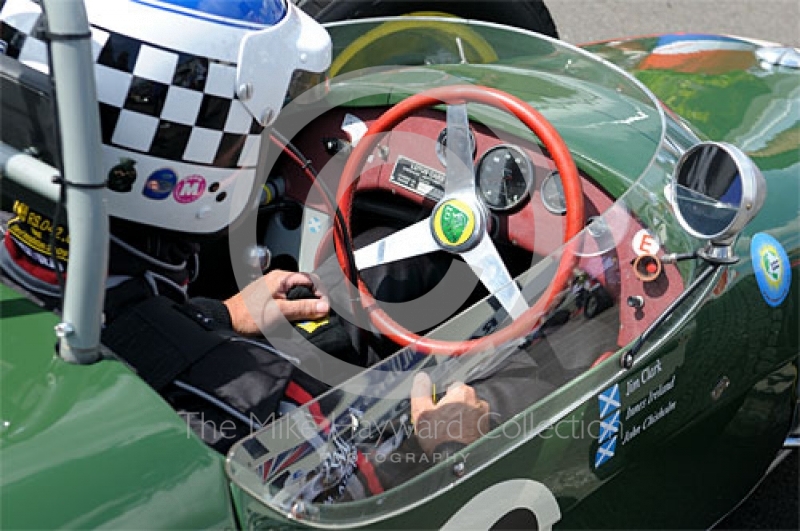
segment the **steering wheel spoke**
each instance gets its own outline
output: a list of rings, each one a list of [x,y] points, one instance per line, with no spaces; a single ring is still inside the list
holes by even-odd
[[[418,222],[357,250],[354,252],[356,267],[360,270],[381,265],[424,254],[440,249],[431,234],[430,225],[430,217]]]
[[[465,103],[448,105],[446,110],[447,128],[445,152],[446,167],[445,196],[461,193],[475,194],[473,159],[470,138],[467,109]]]
[[[483,238],[477,246],[470,250],[462,253],[462,256],[488,290],[500,303],[513,319],[519,318],[529,307],[516,283],[511,276],[491,239]]]

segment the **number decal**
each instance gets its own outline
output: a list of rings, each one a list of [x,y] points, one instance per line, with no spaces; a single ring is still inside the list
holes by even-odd
[[[528,479],[513,479],[494,485],[476,495],[457,511],[442,527],[442,531],[462,531],[466,529],[488,529],[507,514],[518,509],[526,509],[532,512],[538,523],[538,531],[550,531],[553,525],[561,519],[561,511],[553,494],[544,484]]]

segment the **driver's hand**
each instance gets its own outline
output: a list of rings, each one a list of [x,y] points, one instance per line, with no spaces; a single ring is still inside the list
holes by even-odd
[[[330,309],[328,300],[315,286],[314,280],[310,274],[274,270],[252,282],[236,295],[224,301],[230,315],[233,330],[242,335],[256,336],[272,328],[284,318],[290,321],[307,320],[317,320],[327,315]],[[309,299],[287,300],[287,294],[291,288],[298,285],[306,286],[312,289],[318,298]]]
[[[421,372],[415,375],[411,393],[411,419],[421,448],[429,455],[433,454],[437,446],[446,442],[455,442],[466,445],[471,443],[488,432],[490,408],[487,402],[478,398],[474,388],[461,382],[454,382],[449,388],[444,398],[437,403],[433,402],[431,381],[426,373]]]

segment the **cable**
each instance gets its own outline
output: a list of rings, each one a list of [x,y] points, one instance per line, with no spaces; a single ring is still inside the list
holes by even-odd
[[[110,241],[131,254],[151,264],[169,271],[182,272],[187,268],[187,261],[185,260],[179,264],[173,264],[159,260],[149,255],[127,243],[112,234],[110,236]]]
[[[355,288],[355,293],[350,293],[352,307],[350,309],[353,315],[357,314],[359,296],[357,287],[359,283],[352,243],[347,225],[335,199],[335,197],[325,183],[319,179],[318,173],[313,166],[311,160],[306,158],[299,149],[295,146],[278,131],[274,130],[270,134],[271,141],[279,147],[294,162],[298,165],[304,175],[310,179],[312,186],[317,186],[323,197],[330,211],[334,213],[335,222],[334,227],[338,230],[342,240],[348,269],[347,273],[350,284],[349,290]],[[360,359],[365,359],[368,341],[367,332],[363,327],[358,327],[358,332],[355,336],[354,347]]]
[[[358,280],[351,240],[348,229],[340,209],[336,203],[335,197],[325,183],[320,179],[311,161],[303,156],[301,151],[280,133],[274,130],[270,133],[270,139],[279,147],[296,163],[303,173],[311,182],[312,186],[317,186],[323,197],[329,210],[333,212],[337,228],[342,236],[345,254],[348,264],[349,279],[352,285],[357,286]]]

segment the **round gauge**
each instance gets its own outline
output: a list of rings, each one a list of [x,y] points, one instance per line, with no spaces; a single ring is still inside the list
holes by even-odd
[[[439,134],[437,138],[436,151],[437,156],[442,165],[446,167],[447,164],[446,159],[446,154],[445,150],[447,143],[447,129],[443,129]],[[476,140],[472,131],[470,129],[469,134],[469,139],[472,156],[474,158],[477,149]]]
[[[528,195],[533,178],[533,166],[527,155],[518,147],[507,145],[499,145],[488,150],[481,158],[478,164],[477,177],[477,186],[481,197],[488,207],[494,210],[510,210],[521,204]]]
[[[541,186],[541,196],[544,206],[552,213],[558,215],[565,215],[567,210],[565,197],[562,182],[558,171],[553,171],[546,177]]]

